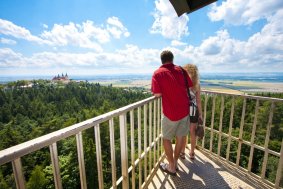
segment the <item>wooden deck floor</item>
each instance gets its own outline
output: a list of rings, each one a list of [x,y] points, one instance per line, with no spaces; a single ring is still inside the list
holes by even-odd
[[[188,156],[189,151],[190,150],[186,149],[186,160],[178,160],[178,165],[180,170],[177,172],[177,176],[171,176],[163,172],[158,168],[149,181],[145,187],[145,188],[156,189],[164,188],[169,189],[175,188],[179,189],[202,188],[220,189],[231,188],[243,189],[264,188],[271,188],[271,187],[255,179],[242,171],[238,169],[234,166],[230,166],[226,163],[222,163],[213,156],[211,156],[207,153],[203,153],[197,150],[195,160],[190,160]]]

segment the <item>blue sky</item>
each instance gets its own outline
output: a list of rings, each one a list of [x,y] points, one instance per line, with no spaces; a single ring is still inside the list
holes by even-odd
[[[168,0],[143,0],[135,1],[129,0],[119,1],[97,0],[30,0],[26,1],[18,0],[1,0],[0,5],[0,75],[55,75],[62,72],[71,75],[124,74],[130,73],[135,74],[151,73],[160,66],[159,56],[162,50],[167,49],[171,50],[175,56],[175,64],[182,65],[189,63],[194,63],[198,65],[201,72],[283,72],[283,26],[281,22],[283,18],[283,0],[266,0],[264,4],[259,4],[257,0],[234,0],[218,1],[191,14],[178,17],[177,16]]]

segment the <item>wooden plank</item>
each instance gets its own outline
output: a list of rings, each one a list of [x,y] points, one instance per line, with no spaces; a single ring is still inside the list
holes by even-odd
[[[232,132],[233,123],[234,113],[235,99],[233,95],[232,100],[231,111],[230,115],[229,130],[229,134],[228,132],[229,137],[228,138],[228,142],[226,154],[226,161],[229,161],[230,153],[231,140]]]
[[[144,107],[144,152],[146,152],[147,146],[147,121],[148,117],[147,119],[147,104],[145,104]],[[145,153],[144,160],[144,175],[145,181],[146,183],[147,173],[147,153]]]
[[[130,117],[131,133],[131,158],[132,174],[132,189],[135,189],[135,148],[134,146],[135,142],[134,137],[135,139],[134,128],[134,110],[131,110],[130,113]]]
[[[251,146],[249,158],[248,167],[248,171],[251,172],[252,163],[253,159],[254,148],[254,144],[255,134],[256,130],[257,120],[259,105],[259,99],[257,99],[255,109],[253,124],[253,126],[251,138],[251,142],[250,146]]]
[[[120,134],[121,152],[121,157],[122,175],[123,179],[122,183],[123,189],[127,189],[129,188],[129,184],[128,167],[128,154],[127,137],[127,129],[126,114],[123,114],[119,116],[120,128]]]
[[[272,102],[271,105],[270,111],[269,118],[267,126],[265,142],[264,147],[265,151],[264,156],[262,169],[261,174],[261,178],[264,179],[265,179],[266,168],[267,164],[268,156],[268,146],[270,138],[270,133],[272,122],[274,110],[274,102]]]
[[[224,97],[222,94],[221,99],[221,108],[220,117],[219,130],[218,145],[218,150],[217,155],[220,156],[222,139],[222,130],[223,120],[224,104]]]
[[[58,158],[57,145],[58,144],[54,143],[53,144],[49,146],[51,159],[53,172],[54,180],[55,184],[55,188],[58,189],[62,189],[62,184],[60,172],[59,160]]]
[[[111,173],[112,177],[112,188],[115,189],[117,188],[116,181],[117,181],[116,174],[116,160],[115,149],[115,145],[114,128],[114,121],[112,117],[109,121],[109,125],[110,139],[111,158],[111,163],[112,175]]]
[[[21,159],[19,158],[14,160],[13,159],[12,164],[14,177],[16,184],[17,189],[25,189],[25,181],[24,176],[22,170],[22,168]]]
[[[102,160],[101,147],[100,130],[100,126],[99,124],[94,127],[95,137],[96,151],[97,165],[97,169],[99,185],[99,189],[103,189],[104,187],[103,175],[102,164]]]
[[[239,166],[239,164],[241,153],[242,140],[243,130],[245,118],[246,102],[246,98],[244,98],[243,106],[242,111],[241,121],[240,128],[239,137],[238,146],[237,153],[236,166]]]
[[[204,112],[203,116],[204,114],[203,121],[203,125],[205,129],[204,130],[204,131],[205,132],[206,129],[206,121],[207,107],[208,96],[209,95],[205,94],[205,101],[204,108]],[[205,133],[204,132],[204,137],[203,136],[202,143],[202,148],[204,148],[205,140]]]
[[[79,168],[80,175],[81,189],[87,189],[86,175],[85,170],[84,153],[83,149],[83,145],[82,132],[78,132],[80,133],[76,134],[77,151],[78,156]]]
[[[216,95],[214,95],[213,98],[212,114],[211,119],[211,126],[210,141],[210,149],[209,147],[210,151],[211,152],[212,152],[213,140],[213,133],[214,123],[215,109],[215,105]]]

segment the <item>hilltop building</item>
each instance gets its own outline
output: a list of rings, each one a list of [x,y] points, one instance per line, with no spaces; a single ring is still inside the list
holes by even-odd
[[[64,75],[63,72],[61,76],[58,74],[57,76],[53,77],[52,81],[55,82],[61,81],[61,82],[65,83],[69,83],[70,81],[70,80],[67,73]]]

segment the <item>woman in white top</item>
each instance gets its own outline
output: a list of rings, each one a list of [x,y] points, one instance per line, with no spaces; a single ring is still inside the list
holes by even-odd
[[[191,149],[189,155],[190,159],[194,159],[194,152],[196,144],[196,137],[195,132],[197,124],[200,123],[202,124],[202,111],[200,93],[200,85],[198,69],[196,65],[192,64],[186,64],[186,65],[182,67],[186,70],[190,77],[193,83],[193,87],[190,88],[190,93],[192,100],[193,101],[194,101],[197,106],[196,117],[190,119],[190,137]],[[186,135],[182,148],[180,155],[180,158],[185,159],[185,148],[187,144],[188,137]]]

